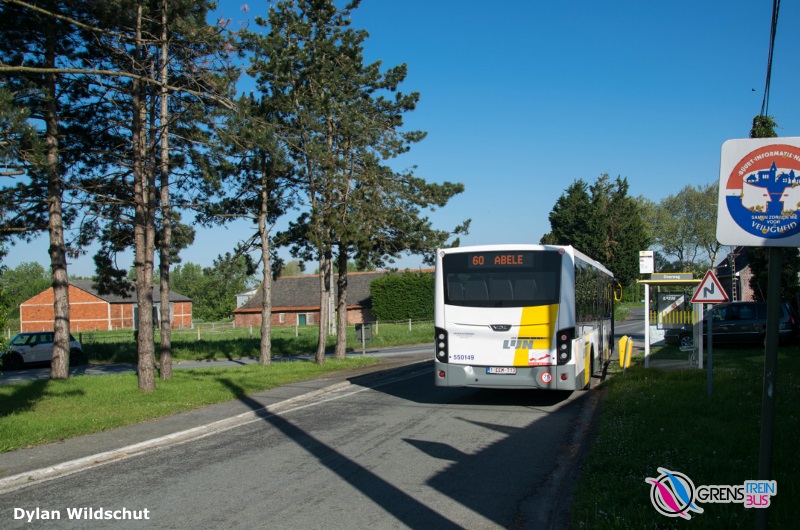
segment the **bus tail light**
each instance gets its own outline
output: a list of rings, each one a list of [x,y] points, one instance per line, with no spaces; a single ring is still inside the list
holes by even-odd
[[[575,332],[575,328],[565,328],[557,332],[556,341],[556,348],[557,364],[562,365],[567,364],[571,359],[571,351],[572,341],[574,340]]]
[[[449,361],[448,346],[448,333],[443,329],[437,327],[435,330],[435,354],[436,358],[439,362],[446,363]]]

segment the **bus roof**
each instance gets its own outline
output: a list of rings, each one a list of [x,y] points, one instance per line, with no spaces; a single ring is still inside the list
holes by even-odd
[[[572,246],[566,245],[517,244],[492,244],[490,245],[477,245],[443,248],[437,249],[437,253],[442,255],[451,253],[472,252],[518,250],[538,251],[541,250],[563,250],[568,254],[574,257],[576,256],[582,260],[587,262],[613,277],[613,273],[600,263]]]

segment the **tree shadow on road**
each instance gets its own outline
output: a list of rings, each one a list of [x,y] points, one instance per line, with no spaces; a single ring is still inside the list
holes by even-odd
[[[336,474],[346,482],[387,511],[413,528],[459,529],[460,527],[419,501],[300,428],[280,416],[270,413],[256,400],[246,395],[243,389],[228,380],[220,379],[242,403],[247,405],[266,422],[280,431],[315,458],[317,462]],[[414,513],[415,520],[408,522],[408,513]]]

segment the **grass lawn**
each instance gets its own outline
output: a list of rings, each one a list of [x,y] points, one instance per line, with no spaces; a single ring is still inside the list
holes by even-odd
[[[255,327],[251,338],[249,328],[225,329],[216,331],[172,330],[172,353],[174,361],[248,358],[258,358],[260,345],[259,329]],[[89,332],[78,334],[90,362],[114,362],[137,363],[137,347],[131,330],[113,331]],[[367,349],[428,343],[433,343],[433,322],[425,322],[381,324],[372,326],[372,341],[366,345]],[[317,350],[318,332],[316,326],[307,326],[298,328],[274,326],[271,334],[272,358],[288,357],[304,354],[312,354]],[[361,351],[361,342],[356,340],[355,329],[350,326],[347,337],[347,348],[352,351]],[[335,337],[329,337],[326,350],[332,354],[335,344]],[[155,333],[156,358],[158,354],[159,333]]]
[[[650,501],[651,486],[645,479],[659,477],[658,467],[685,474],[696,485],[738,485],[757,478],[763,378],[763,349],[728,348],[714,347],[713,396],[707,394],[707,373],[705,369],[666,371],[642,368],[643,357],[634,358],[634,366],[625,374],[617,373],[600,386],[605,393],[598,430],[575,491],[572,506],[572,524],[574,529],[627,528],[751,528],[755,526],[755,508],[745,509],[741,503],[700,503],[703,513],[691,513],[691,520],[664,517],[655,510]],[[781,347],[776,390],[776,424],[772,478],[777,481],[777,495],[771,498],[770,522],[771,528],[790,528],[796,525],[796,508],[800,502],[800,453],[797,449],[797,437],[800,429],[800,346]],[[654,357],[678,358],[677,346],[652,350]]]
[[[302,361],[273,363],[269,366],[249,365],[232,368],[212,368],[175,370],[171,381],[157,381],[157,391],[145,394],[139,392],[136,372],[99,376],[76,376],[64,381],[44,380],[0,386],[0,452],[46,443],[132,424],[239,398],[242,391],[248,395],[297,381],[305,380],[331,372],[379,363],[375,357],[353,357],[341,361],[329,359],[322,365]]]
[[[644,305],[640,303],[626,302],[616,302],[614,305],[614,317],[617,322],[620,322],[628,318],[631,309],[636,308],[640,308]]]

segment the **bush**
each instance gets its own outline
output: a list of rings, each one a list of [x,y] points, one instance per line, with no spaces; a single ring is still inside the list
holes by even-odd
[[[388,274],[372,282],[371,287],[372,309],[376,319],[383,321],[395,321],[411,319],[422,320],[432,320],[434,312],[434,277],[432,273],[414,272],[404,272],[397,274]]]

